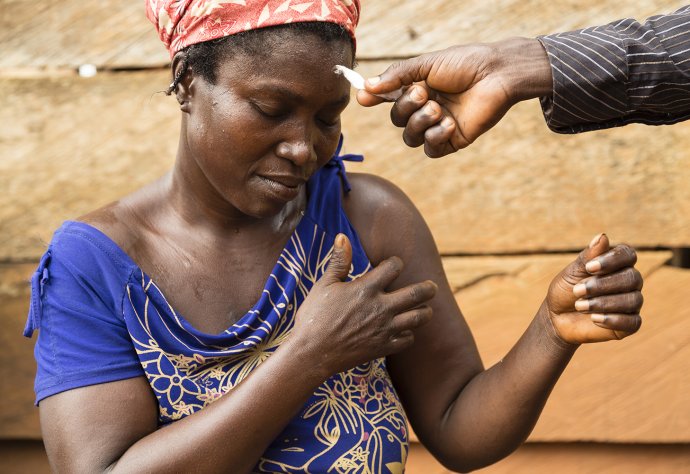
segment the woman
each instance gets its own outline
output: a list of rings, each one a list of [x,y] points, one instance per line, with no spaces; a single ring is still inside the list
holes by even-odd
[[[470,470],[490,463],[512,452],[529,434],[555,381],[580,343],[625,337],[639,328],[641,278],[634,268],[635,251],[623,245],[611,250],[603,234],[556,278],[527,332],[499,365],[485,370],[445,277],[434,241],[420,214],[402,192],[378,177],[363,175],[346,176],[339,152],[340,114],[349,101],[349,85],[332,71],[337,63],[352,67],[359,2],[190,2],[152,0],[146,6],[173,58],[171,87],[183,113],[178,153],[171,173],[127,197],[59,228],[33,279],[33,298],[27,334],[40,327],[36,350],[38,369],[36,387],[45,445],[54,470],[73,472],[403,472],[407,449],[406,416],[427,448],[452,470]]]

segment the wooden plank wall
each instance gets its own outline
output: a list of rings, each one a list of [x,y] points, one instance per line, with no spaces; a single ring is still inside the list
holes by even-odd
[[[557,466],[561,472],[688,472],[690,468],[690,303],[686,290],[690,285],[690,270],[668,266],[672,248],[690,247],[690,132],[690,123],[666,127],[635,126],[577,136],[557,136],[546,129],[537,102],[517,105],[499,125],[467,150],[442,160],[430,160],[401,144],[400,131],[389,124],[387,107],[363,109],[354,104],[343,115],[346,151],[366,154],[366,162],[349,168],[379,174],[398,184],[417,204],[433,230],[457,298],[471,326],[487,366],[499,360],[531,320],[551,279],[595,233],[606,231],[615,241],[627,241],[642,249],[639,267],[646,277],[644,323],[641,333],[624,341],[581,348],[559,383],[528,443],[513,456],[484,472],[548,472]],[[27,281],[53,231],[60,223],[121,196],[162,174],[173,163],[179,116],[173,100],[159,93],[169,83],[166,54],[143,13],[143,2],[56,0],[0,0],[0,83],[5,99],[0,111],[0,307],[1,330],[0,380],[6,399],[0,407],[0,472],[46,472],[37,415],[32,403],[33,362],[31,341],[20,337],[28,305]],[[616,1],[487,0],[483,2],[405,0],[365,1],[359,34],[358,66],[365,75],[381,72],[391,60],[462,42],[497,39],[512,35],[530,36],[602,23],[628,15],[640,18],[681,7],[686,1],[644,0],[622,4]],[[412,444],[408,473],[446,472],[417,443]],[[100,73],[94,78],[80,78],[75,72],[79,64],[96,64]]]

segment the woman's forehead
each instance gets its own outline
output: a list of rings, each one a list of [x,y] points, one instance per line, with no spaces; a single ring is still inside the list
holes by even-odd
[[[219,63],[217,68],[219,82],[245,80],[265,82],[297,82],[317,80],[321,82],[339,82],[334,70],[335,65],[340,64],[352,66],[352,50],[348,43],[341,41],[325,42],[318,38],[311,35],[306,35],[301,38],[290,37],[285,41],[272,42],[258,54],[248,54],[242,53],[230,56]]]

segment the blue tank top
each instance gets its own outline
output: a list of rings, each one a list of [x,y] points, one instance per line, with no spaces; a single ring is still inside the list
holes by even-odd
[[[30,337],[34,329],[41,329],[34,349],[38,367],[35,385],[37,401],[72,388],[146,375],[159,404],[159,424],[164,425],[194,413],[232,389],[273,353],[290,333],[298,309],[327,266],[337,233],[346,233],[353,245],[353,262],[348,279],[356,279],[372,267],[341,205],[342,186],[349,190],[342,159],[337,155],[307,183],[308,204],[304,215],[268,277],[260,299],[240,320],[218,335],[198,331],[173,309],[157,286],[111,239],[90,225],[67,221],[56,233],[32,280],[32,299],[25,335]],[[408,448],[405,415],[386,368],[385,359],[378,359],[330,377],[316,390],[300,412],[269,447],[253,470],[260,473],[286,472],[295,473],[403,473]]]

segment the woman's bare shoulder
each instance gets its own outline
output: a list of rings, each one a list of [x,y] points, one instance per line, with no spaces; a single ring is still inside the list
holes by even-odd
[[[352,189],[344,198],[344,208],[373,264],[390,256],[392,252],[398,252],[415,247],[419,244],[418,239],[430,236],[426,223],[414,204],[402,190],[394,184],[382,177],[364,173],[349,173],[348,176]]]
[[[127,253],[135,252],[137,244],[141,239],[142,234],[151,224],[153,212],[160,207],[161,194],[160,190],[161,184],[157,181],[147,185],[120,199],[81,216],[74,220],[90,225],[105,234]]]

